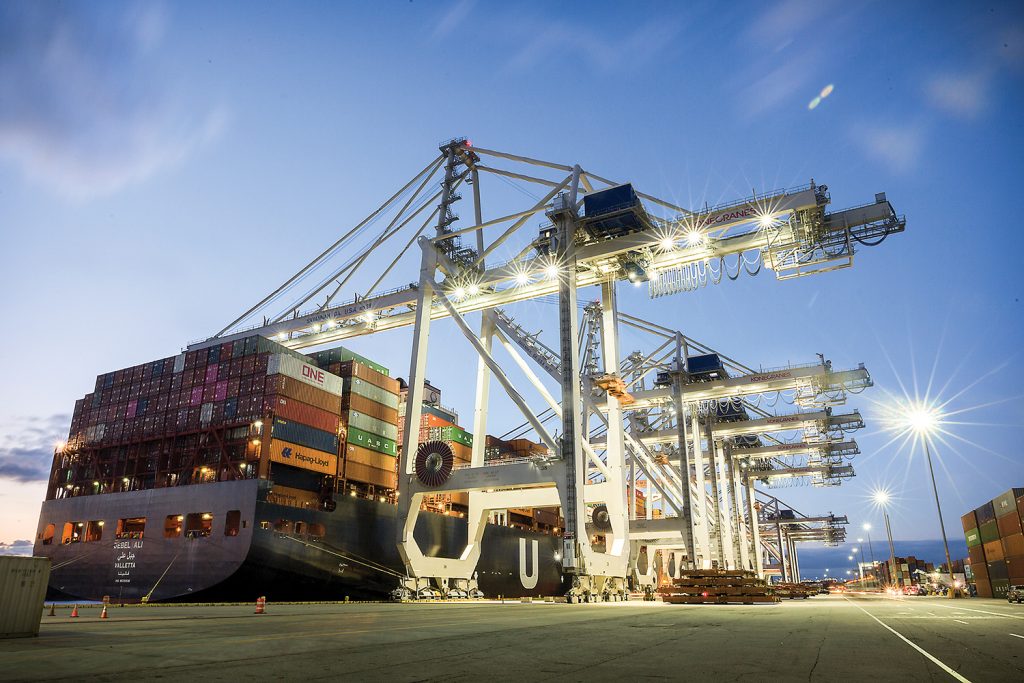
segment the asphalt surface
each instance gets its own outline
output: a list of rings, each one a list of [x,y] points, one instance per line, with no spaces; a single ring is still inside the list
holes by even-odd
[[[945,680],[1000,681],[1024,680],[1024,607],[994,600],[909,597],[895,600],[875,595],[823,596],[768,605],[687,606],[637,602],[577,605],[532,603],[268,605],[265,615],[255,615],[252,606],[159,606],[111,608],[109,620],[98,620],[99,608],[82,609],[79,619],[69,619],[69,608],[58,608],[56,617],[44,616],[40,637],[0,641],[0,680],[291,680],[492,681],[685,679],[744,680]]]

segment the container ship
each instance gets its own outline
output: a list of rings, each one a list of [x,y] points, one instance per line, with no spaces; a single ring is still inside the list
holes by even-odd
[[[378,364],[341,347],[305,355],[257,335],[98,376],[94,390],[76,402],[67,441],[56,449],[33,552],[52,559],[51,599],[138,601],[251,600],[260,595],[272,600],[380,599],[389,596],[406,574],[397,549],[397,466],[407,386]],[[560,563],[559,510],[553,508],[496,511],[487,525],[476,579],[483,595],[515,597],[562,594],[569,588]],[[428,499],[414,531],[420,546],[435,556],[456,557],[467,541],[466,494],[447,494]],[[459,427],[457,413],[440,405],[440,390],[426,383],[419,441],[443,441],[452,449],[457,464],[470,462],[474,436]],[[486,458],[522,457],[543,448],[523,438],[508,441],[486,436]]]

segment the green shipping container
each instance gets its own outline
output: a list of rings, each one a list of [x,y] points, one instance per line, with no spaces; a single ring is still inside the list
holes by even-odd
[[[458,427],[441,427],[441,440],[446,441],[452,441],[470,447],[473,445],[473,435],[465,431]]]
[[[396,442],[365,431],[355,427],[349,426],[347,433],[347,443],[360,446],[384,454],[397,457],[397,446]]]
[[[349,427],[355,427],[361,430],[392,440],[397,440],[398,436],[398,428],[397,426],[358,411],[352,410],[348,410],[345,414]]]
[[[979,530],[975,528],[965,532],[965,536],[968,547],[975,547],[981,545],[982,541],[980,535]]]
[[[998,496],[992,501],[996,517],[998,518],[1013,513],[1017,513],[1016,497],[1015,493],[1021,489],[1012,489]]]
[[[317,365],[322,368],[326,368],[327,365],[333,363],[339,363],[353,360],[367,366],[376,371],[386,376],[390,376],[387,368],[373,361],[342,347],[334,348],[310,354],[311,358],[315,359]]]
[[[397,409],[399,402],[399,396],[367,382],[355,377],[350,378],[344,378],[343,391],[357,394],[393,409]]]
[[[999,540],[999,532],[997,523],[995,520],[987,522],[980,525],[979,530],[982,543],[987,543],[993,541]]]

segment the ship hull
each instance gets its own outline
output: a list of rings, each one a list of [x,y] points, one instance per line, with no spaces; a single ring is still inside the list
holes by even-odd
[[[247,480],[44,501],[34,553],[52,558],[50,597],[97,600],[105,596],[122,601],[248,601],[264,595],[270,600],[354,600],[386,598],[405,573],[396,545],[397,509],[395,505],[353,497],[339,498],[335,511],[327,512],[268,503],[266,481]],[[490,598],[564,594],[570,587],[559,562],[560,538],[544,534],[487,524],[477,571],[478,586]],[[467,525],[464,519],[430,513],[420,514],[414,535],[427,555],[457,557],[466,545]],[[196,513],[213,515],[210,535],[188,534],[166,537],[164,527],[178,517]],[[93,541],[61,543],[63,525],[103,521],[101,539]],[[146,517],[143,537],[116,538],[119,519]],[[236,533],[225,535],[227,515],[237,509],[241,520]],[[55,537],[49,545],[42,541],[47,524],[55,524]]]

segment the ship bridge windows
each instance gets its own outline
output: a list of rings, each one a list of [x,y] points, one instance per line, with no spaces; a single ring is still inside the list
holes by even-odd
[[[66,545],[66,544],[77,543],[82,541],[85,529],[85,524],[82,522],[72,521],[64,523],[61,542]]]
[[[104,520],[97,520],[95,521],[89,521],[85,528],[85,533],[84,542],[96,542],[102,540],[102,533],[104,524]]]
[[[188,513],[186,520],[186,536],[190,538],[204,537],[208,537],[212,534],[213,516],[211,512]]]
[[[227,536],[237,536],[239,533],[241,519],[239,510],[228,510],[225,520],[224,535]]]
[[[40,536],[40,541],[41,539],[43,545],[49,545],[53,544],[54,537],[55,533],[55,524],[51,523],[47,524],[44,530]]]
[[[143,539],[146,522],[146,517],[137,517],[135,518],[122,518],[118,520],[115,538],[120,539]]]
[[[184,519],[184,515],[168,515],[165,520],[164,531],[164,538],[176,538],[180,536],[182,531],[182,526]]]

